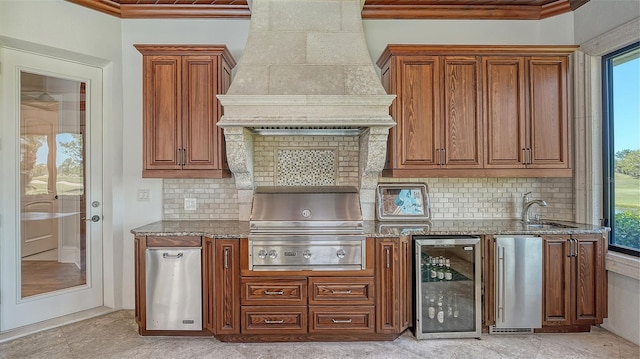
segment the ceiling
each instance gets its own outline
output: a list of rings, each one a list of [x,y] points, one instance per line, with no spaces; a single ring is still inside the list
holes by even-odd
[[[590,0],[366,0],[362,13],[362,17],[368,19],[507,19],[530,20],[542,19],[575,10]],[[74,3],[121,18],[250,18],[250,11],[246,0],[66,0]]]

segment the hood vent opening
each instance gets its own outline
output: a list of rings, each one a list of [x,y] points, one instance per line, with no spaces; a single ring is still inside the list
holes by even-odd
[[[276,136],[359,136],[365,128],[358,127],[354,128],[353,127],[331,126],[316,126],[312,127],[306,126],[264,126],[262,127],[257,127],[249,128],[255,135]]]

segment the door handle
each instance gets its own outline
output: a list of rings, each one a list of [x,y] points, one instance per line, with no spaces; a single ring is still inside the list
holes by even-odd
[[[87,219],[84,220],[87,222],[99,222],[101,218],[99,215],[93,215],[91,218]]]

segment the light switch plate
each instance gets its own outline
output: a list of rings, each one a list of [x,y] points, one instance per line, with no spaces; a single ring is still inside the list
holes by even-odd
[[[191,210],[195,210],[197,209],[197,205],[196,198],[185,198],[184,201],[184,210],[188,211]]]

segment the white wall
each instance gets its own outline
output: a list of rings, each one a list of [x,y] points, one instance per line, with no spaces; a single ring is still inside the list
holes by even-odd
[[[540,21],[534,20],[363,20],[363,26],[371,57],[375,63],[387,44],[456,44],[463,45],[467,44],[488,45],[570,45],[574,44],[573,28],[573,13],[566,13],[552,18]]]
[[[103,206],[105,221],[103,225],[104,231],[104,255],[105,305],[111,307],[120,307],[122,300],[122,259],[122,208],[125,202],[120,194],[122,183],[122,153],[123,145],[121,100],[121,43],[120,20],[61,0],[26,1],[22,0],[1,0],[0,5],[0,43],[11,46],[44,54],[76,61],[103,68],[105,88],[103,126],[105,149],[103,159],[105,172]]]
[[[580,44],[640,16],[640,1],[636,0],[590,0],[589,2],[574,11],[574,21],[575,43]]]

